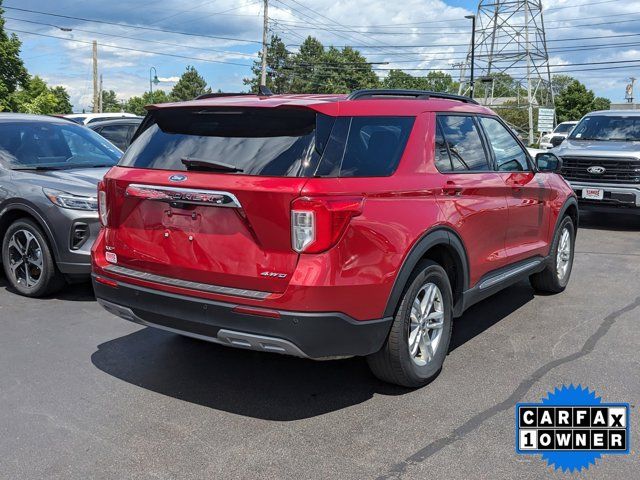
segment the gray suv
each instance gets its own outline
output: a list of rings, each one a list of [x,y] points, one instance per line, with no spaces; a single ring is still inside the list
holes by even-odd
[[[8,282],[18,292],[27,296],[37,297],[52,293],[69,281],[88,278],[90,274],[90,248],[99,230],[96,194],[97,185],[109,168],[118,161],[121,151],[95,132],[68,120],[46,116],[0,113],[0,231],[1,259]]]
[[[640,111],[595,111],[583,117],[564,142],[551,151],[563,160],[562,174],[577,194],[582,207],[586,210],[609,212],[623,212],[640,214]]]

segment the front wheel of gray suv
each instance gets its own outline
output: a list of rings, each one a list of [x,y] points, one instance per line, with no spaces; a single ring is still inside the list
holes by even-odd
[[[61,274],[57,271],[51,250],[40,228],[32,221],[28,219],[21,219],[14,222],[6,231],[2,244],[2,261],[7,279],[11,286],[22,295],[30,297],[41,297],[58,291],[64,284],[64,280]]]
[[[448,351],[452,329],[452,296],[450,282],[444,269],[438,264],[428,259],[420,262],[412,274],[396,314],[388,337],[381,350],[367,357],[368,364],[375,376],[384,381],[411,388],[420,387],[428,383],[439,373]]]

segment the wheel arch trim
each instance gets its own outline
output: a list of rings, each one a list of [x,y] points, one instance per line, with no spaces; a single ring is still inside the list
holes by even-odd
[[[557,217],[555,221],[554,227],[551,233],[551,239],[549,249],[549,256],[551,253],[551,249],[553,246],[553,239],[560,224],[560,223],[569,209],[572,205],[576,210],[575,229],[574,235],[578,236],[577,235],[579,220],[579,216],[580,212],[579,205],[577,199],[573,196],[569,196],[565,201],[560,209]]]
[[[469,288],[469,267],[468,258],[464,244],[458,234],[452,228],[445,226],[439,226],[431,229],[423,234],[415,243],[410,251],[405,258],[396,276],[383,316],[388,317],[394,315],[411,274],[418,263],[431,248],[441,245],[454,250],[458,255],[462,269],[461,276],[462,282],[460,294]],[[462,300],[462,294],[459,298],[455,299],[454,312]]]
[[[59,254],[57,245],[53,233],[44,218],[35,207],[24,201],[20,200],[11,200],[0,206],[0,223],[1,225],[6,215],[10,213],[19,211],[33,218],[38,226],[42,229],[53,251],[53,254],[56,264],[59,259]],[[0,238],[0,242],[2,242],[4,238]]]

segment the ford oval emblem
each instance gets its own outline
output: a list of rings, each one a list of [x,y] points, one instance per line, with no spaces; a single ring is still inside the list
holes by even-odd
[[[174,174],[169,177],[169,181],[176,182],[182,182],[186,180],[187,178],[187,176],[182,174]]]
[[[604,167],[600,166],[592,166],[587,168],[587,172],[592,173],[590,174],[600,175],[604,173],[605,173],[606,169]]]

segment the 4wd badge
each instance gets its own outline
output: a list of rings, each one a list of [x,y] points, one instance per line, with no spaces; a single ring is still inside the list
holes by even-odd
[[[274,272],[272,272],[266,271],[259,274],[264,277],[274,278],[278,278],[283,279],[287,277],[287,274]]]

